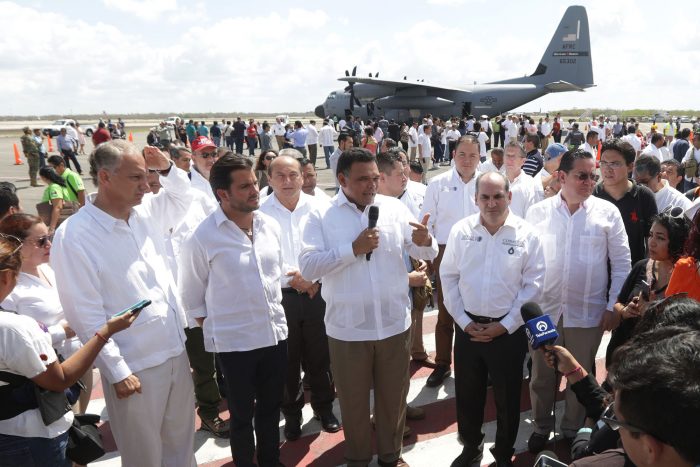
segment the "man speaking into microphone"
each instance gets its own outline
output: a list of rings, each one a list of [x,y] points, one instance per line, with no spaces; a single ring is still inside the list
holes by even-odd
[[[477,176],[475,197],[479,212],[457,222],[450,231],[440,267],[445,307],[455,321],[455,345],[454,349],[455,385],[458,430],[464,445],[463,451],[452,463],[453,467],[467,467],[482,460],[483,436],[482,426],[487,387],[487,379],[490,374],[497,411],[497,427],[495,444],[491,450],[498,466],[510,466],[519,425],[521,388],[523,376],[523,361],[528,348],[521,316],[521,306],[526,302],[535,301],[539,298],[544,281],[544,253],[540,241],[533,228],[526,222],[512,213],[509,208],[511,197],[508,179],[498,172],[488,172]]]
[[[301,275],[309,280],[323,279],[322,296],[326,303],[325,325],[328,336],[331,364],[342,415],[345,439],[345,456],[348,466],[367,466],[372,458],[372,432],[370,422],[370,390],[374,389],[374,414],[379,466],[400,466],[407,465],[400,459],[405,417],[408,382],[411,315],[408,294],[408,276],[404,260],[405,250],[411,257],[428,260],[435,258],[438,251],[437,244],[426,228],[428,215],[419,223],[399,199],[376,194],[380,176],[375,157],[366,149],[352,148],[342,153],[338,161],[336,175],[341,188],[328,209],[311,212],[303,231],[303,247],[299,260]],[[368,229],[370,208],[378,208],[376,227]]]

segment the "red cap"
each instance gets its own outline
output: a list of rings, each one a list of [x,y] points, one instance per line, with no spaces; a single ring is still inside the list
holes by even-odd
[[[216,149],[218,147],[207,137],[203,136],[199,136],[191,143],[191,147],[193,152],[195,152],[207,148],[212,148]]]

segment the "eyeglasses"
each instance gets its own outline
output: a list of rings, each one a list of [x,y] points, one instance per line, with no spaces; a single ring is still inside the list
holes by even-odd
[[[642,434],[648,434],[661,441],[665,441],[656,435],[628,423],[618,420],[615,414],[614,409],[614,401],[605,409],[600,418],[600,420],[607,424],[613,431],[618,431],[621,427],[625,429],[631,433]]]
[[[211,152],[209,153],[203,153],[199,154],[200,157],[204,159],[213,158],[217,158],[219,157],[218,152]]]
[[[667,206],[661,213],[661,214],[665,214],[670,216],[673,218],[682,218],[684,214],[684,211],[682,207],[678,206]]]
[[[600,168],[603,169],[608,168],[615,169],[619,169],[626,166],[623,162],[620,161],[610,162],[600,160]]]
[[[599,175],[598,175],[594,173],[588,173],[580,172],[582,173],[575,174],[571,174],[572,177],[579,181],[585,181],[590,179],[591,181],[596,182],[599,180]]]
[[[50,245],[53,241],[54,237],[53,233],[49,235],[45,235],[40,237],[35,241],[35,245],[40,248],[44,248],[48,245]]]

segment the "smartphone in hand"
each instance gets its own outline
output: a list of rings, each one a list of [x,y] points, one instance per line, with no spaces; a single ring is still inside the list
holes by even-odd
[[[146,299],[142,300],[131,306],[114,315],[113,317],[121,316],[127,313],[136,314],[142,311],[145,307],[149,306],[153,301]]]

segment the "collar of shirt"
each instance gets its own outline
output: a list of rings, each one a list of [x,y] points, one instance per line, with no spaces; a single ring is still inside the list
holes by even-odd
[[[558,199],[557,206],[564,209],[568,214],[569,216],[574,215],[569,212],[567,203],[562,195],[562,191],[561,190],[557,193],[556,198]],[[594,195],[591,195],[580,204],[584,211],[588,211],[591,205],[591,199]]]
[[[92,193],[88,195],[88,201],[83,208],[96,222],[99,225],[107,232],[112,232],[117,224],[121,220],[112,216],[94,205],[94,201],[98,193]],[[133,207],[130,214],[130,217],[133,212]]]

